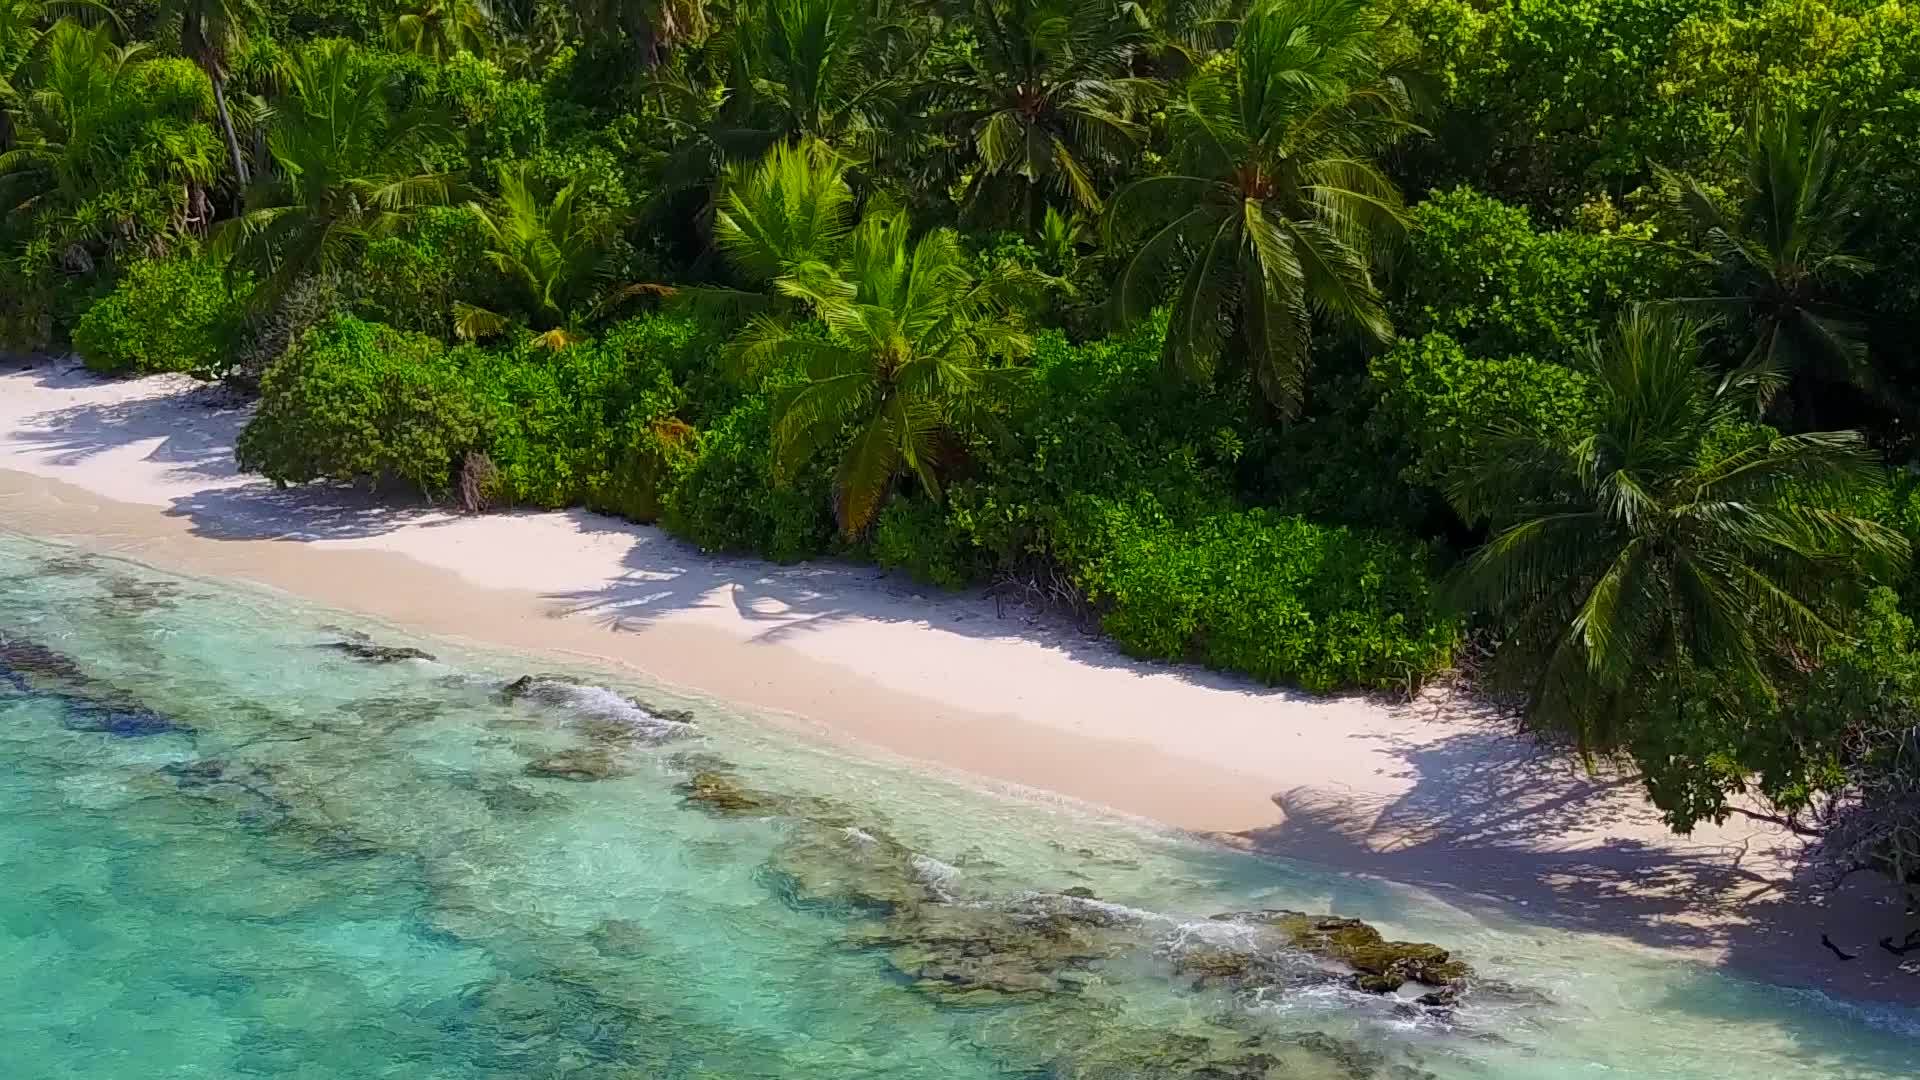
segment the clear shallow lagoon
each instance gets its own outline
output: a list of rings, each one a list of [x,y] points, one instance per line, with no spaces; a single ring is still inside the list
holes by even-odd
[[[1894,1078],[1920,1073],[1920,1017],[1758,986],[1587,936],[1471,917],[1413,892],[1213,849],[1119,823],[995,797],[938,778],[805,745],[716,706],[584,671],[585,688],[547,682],[516,698],[501,688],[542,664],[481,655],[359,624],[378,643],[424,647],[439,659],[374,663],[325,646],[356,635],[344,618],[286,600],[0,535],[0,1075],[10,1080],[278,1077],[474,1080],[478,1078],[939,1078],[1342,1078]],[[1234,984],[1195,976],[1196,950],[1246,947],[1252,931],[1208,916],[1274,907],[1357,916],[1398,937],[1444,944],[1476,969],[1476,988],[1451,1009],[1357,993],[1304,954],[1266,954],[1261,978]],[[697,775],[757,804],[728,813],[685,797]],[[1053,953],[1097,940],[1099,960],[1020,962],[1013,944]],[[1001,990],[961,992],[975,975]]]

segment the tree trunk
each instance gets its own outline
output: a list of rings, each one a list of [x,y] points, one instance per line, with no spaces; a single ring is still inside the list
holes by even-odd
[[[213,72],[211,80],[216,101],[218,117],[222,127],[235,176],[242,193],[250,183],[248,171],[238,143],[237,136],[227,105],[224,90],[224,76]]]

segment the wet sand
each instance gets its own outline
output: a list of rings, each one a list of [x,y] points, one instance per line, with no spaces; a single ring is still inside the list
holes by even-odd
[[[1031,797],[1062,796],[1266,851],[1436,889],[1460,902],[1624,937],[1782,981],[1857,996],[1920,1002],[1920,978],[1873,942],[1905,931],[1899,906],[1863,874],[1837,895],[1823,895],[1796,870],[1792,835],[1742,818],[1675,838],[1626,776],[1593,776],[1513,735],[1510,724],[1478,703],[1437,690],[1403,704],[1360,697],[1315,698],[1188,667],[1138,663],[1082,630],[975,593],[939,594],[868,568],[825,563],[788,566],[700,553],[655,529],[583,512],[465,516],[332,487],[283,491],[234,470],[231,444],[247,413],[218,392],[171,377],[107,384],[69,366],[0,369],[0,526],[197,575],[253,582],[433,635],[630,667],[671,686],[757,711],[830,739],[972,775]],[[1818,943],[1823,931],[1859,960],[1840,963]]]

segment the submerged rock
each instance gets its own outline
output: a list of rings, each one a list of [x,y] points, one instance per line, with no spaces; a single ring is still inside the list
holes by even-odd
[[[1143,947],[1136,923],[1091,907],[1036,905],[1005,907],[935,903],[903,906],[883,926],[855,935],[857,945],[886,949],[889,963],[919,991],[935,995],[950,1004],[992,1004],[999,998],[1077,991],[1092,967]]]
[[[838,833],[861,831],[854,827],[855,817],[848,809],[832,801],[809,795],[791,795],[748,787],[736,779],[732,764],[714,754],[703,752],[680,752],[666,759],[669,768],[689,774],[674,787],[683,796],[683,804],[718,816],[777,817],[793,819],[792,829],[814,826],[828,828]]]
[[[179,791],[192,797],[225,805],[242,823],[269,828],[276,827],[291,815],[292,807],[276,790],[276,779],[271,770],[259,765],[236,766],[221,757],[165,765],[158,771],[171,779]]]
[[[1432,1074],[1390,1060],[1383,1054],[1321,1032],[1284,1034],[1221,1024],[1206,1028],[1175,1031],[1134,1030],[1102,1031],[1052,1065],[1051,1075],[1062,1080],[1432,1080]]]
[[[73,683],[85,682],[86,677],[79,665],[63,653],[27,639],[0,636],[0,666],[14,674],[46,677]]]
[[[839,824],[837,819],[798,818],[784,823],[782,841],[761,871],[760,878],[788,905],[803,908],[827,908],[885,915],[935,899],[915,864],[915,853],[880,830]]]
[[[177,584],[167,581],[148,581],[127,576],[116,575],[107,581],[108,594],[120,611],[136,614],[176,607],[181,590]]]
[[[137,738],[168,734],[190,734],[192,729],[144,706],[126,701],[81,699],[70,695],[61,695],[67,698],[62,725],[69,730],[107,734],[122,738]]]
[[[627,775],[610,753],[603,749],[566,750],[551,754],[528,763],[522,770],[527,776],[580,782],[591,782]]]
[[[40,563],[39,571],[42,576],[59,577],[85,576],[96,572],[100,566],[94,557],[79,553],[71,553],[42,559]]]
[[[62,703],[62,726],[69,730],[135,738],[167,734],[191,734],[191,726],[175,720],[112,687],[98,685],[73,659],[54,649],[26,639],[0,638],[0,680],[20,693],[40,693]]]
[[[588,935],[588,940],[596,952],[607,957],[629,958],[644,955],[651,943],[651,938],[644,926],[634,920],[614,918],[601,921]]]
[[[374,664],[387,664],[411,660],[435,661],[436,656],[418,648],[380,645],[367,640],[349,639],[324,644],[319,647],[343,653],[355,659]]]
[[[565,807],[569,803],[564,797],[511,782],[499,782],[465,773],[451,780],[454,787],[477,795],[482,805],[495,814],[526,814]]]
[[[391,734],[404,728],[436,720],[446,712],[449,703],[444,698],[383,696],[355,700],[341,705],[338,711],[379,735]]]
[[[727,774],[713,769],[698,771],[675,787],[682,793],[684,803],[723,815],[755,815],[765,812],[769,806],[769,800],[764,796],[743,787]]]

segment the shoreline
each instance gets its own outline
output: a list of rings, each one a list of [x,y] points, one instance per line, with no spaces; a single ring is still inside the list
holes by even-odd
[[[760,713],[828,740],[1118,811],[1255,850],[1434,890],[1452,902],[1667,949],[1764,980],[1849,997],[1920,1005],[1920,980],[1874,943],[1900,931],[1900,906],[1859,878],[1834,896],[1818,896],[1791,859],[1799,841],[1776,827],[1737,819],[1683,838],[1668,834],[1630,777],[1591,776],[1519,738],[1498,716],[1440,691],[1397,705],[1362,697],[1316,698],[1198,669],[1131,661],[1099,637],[997,606],[979,593],[938,595],[867,567],[822,563],[783,567],[751,559],[703,555],[654,528],[578,511],[464,517],[327,487],[284,491],[234,470],[231,447],[246,411],[180,377],[103,383],[68,365],[0,369],[0,526],[198,576],[245,580],[434,636],[631,668],[652,680]],[[1860,959],[1842,965],[1818,943],[1823,932]]]

